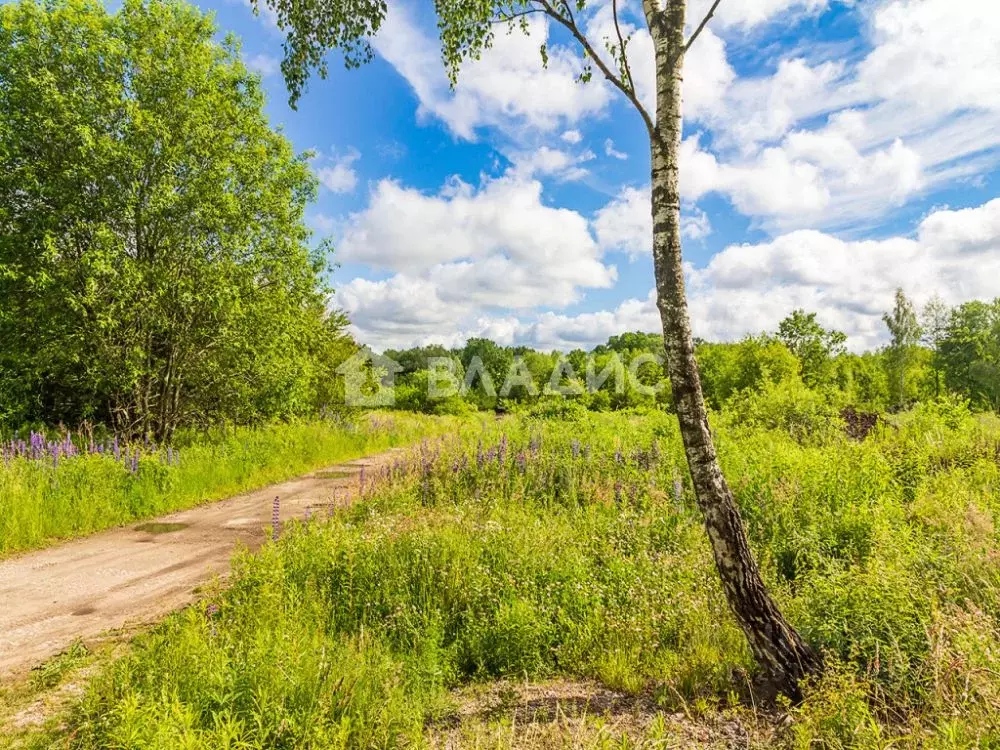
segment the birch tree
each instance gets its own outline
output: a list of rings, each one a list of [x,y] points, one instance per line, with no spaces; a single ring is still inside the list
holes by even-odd
[[[896,405],[903,408],[906,401],[906,374],[913,358],[913,354],[920,341],[922,332],[915,309],[901,288],[897,288],[894,299],[894,307],[892,311],[883,315],[883,320],[891,335],[891,343],[888,349],[889,361],[893,376],[893,387],[896,391]]]
[[[696,363],[683,275],[680,214],[681,200],[678,159],[682,135],[682,80],[685,57],[711,19],[721,0],[714,0],[705,16],[688,25],[686,0],[641,0],[642,16],[652,38],[655,58],[655,106],[647,108],[637,90],[630,58],[629,35],[622,31],[618,0],[610,0],[615,32],[609,40],[590,37],[585,21],[595,4],[586,0],[434,0],[444,64],[454,85],[464,62],[476,59],[490,46],[496,33],[528,31],[528,16],[542,16],[571,36],[584,59],[583,80],[598,72],[632,107],[648,133],[651,165],[652,247],[658,310],[662,326],[669,379],[696,496],[728,603],[745,634],[765,679],[780,691],[796,697],[800,679],[821,667],[819,658],[787,621],[766,588],[750,547],[740,511],[718,462]],[[356,67],[373,57],[372,41],[389,11],[387,0],[264,0],[275,12],[286,39],[282,68],[293,105],[313,69],[325,76],[327,51],[336,48],[343,54],[346,67]],[[545,65],[547,54],[543,45],[539,63]]]
[[[922,331],[921,340],[933,353],[932,362],[935,380],[935,397],[939,397],[941,393],[941,345],[947,336],[951,310],[944,302],[939,295],[935,294],[927,303],[921,312],[920,323]]]

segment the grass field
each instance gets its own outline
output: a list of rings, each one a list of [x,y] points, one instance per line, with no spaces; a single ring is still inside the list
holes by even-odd
[[[402,445],[455,428],[455,420],[399,413],[390,415],[370,415],[351,420],[278,423],[255,428],[243,427],[182,435],[171,448],[111,444],[99,453],[66,446],[64,441],[26,449],[27,455],[5,455],[0,465],[0,556],[188,507],[277,482],[317,468]]]
[[[332,517],[290,527],[279,541],[238,560],[230,587],[135,640],[126,655],[99,668],[55,740],[73,747],[307,748],[424,746],[501,747],[682,747],[700,744],[797,747],[1000,747],[1000,547],[994,522],[1000,507],[1000,427],[952,408],[924,407],[858,443],[828,431],[822,442],[798,442],[782,432],[718,423],[720,454],[741,504],[766,578],[797,628],[826,655],[827,674],[808,688],[802,705],[763,710],[754,701],[749,653],[724,604],[684,470],[676,427],[670,416],[593,415],[558,423],[515,418],[489,426],[471,443],[452,438],[430,441],[370,483],[366,499]],[[526,719],[524,695],[561,692],[617,695],[634,718],[624,722],[591,709],[579,716],[558,708],[543,721]],[[469,695],[480,694],[489,711],[468,711]]]

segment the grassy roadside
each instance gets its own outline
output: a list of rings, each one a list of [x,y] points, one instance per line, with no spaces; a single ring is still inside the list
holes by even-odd
[[[720,451],[742,506],[766,577],[798,627],[827,657],[828,671],[798,707],[785,707],[776,723],[747,700],[749,656],[722,598],[682,466],[676,427],[669,418],[610,416],[565,423],[514,421],[470,446],[433,443],[378,478],[366,500],[329,518],[292,526],[281,540],[237,561],[229,588],[134,640],[127,655],[98,670],[69,716],[62,740],[72,747],[310,748],[435,747],[644,747],[728,744],[798,748],[970,748],[1000,746],[1000,639],[1000,545],[994,521],[1000,511],[1000,435],[994,426],[927,412],[858,444],[835,434],[821,445],[799,442],[777,431],[720,429]],[[596,706],[580,720],[525,726],[518,706],[538,707],[531,694],[561,680],[631,697],[639,718],[611,726]],[[497,696],[500,712],[462,711],[463,691],[478,687]],[[527,698],[505,697],[504,683],[525,687]]]
[[[110,454],[85,454],[53,460],[16,457],[0,463],[0,558],[21,551],[43,547],[63,540],[223,498],[284,480],[326,465],[346,461],[458,429],[462,421],[454,418],[397,413],[364,415],[344,422],[316,421],[273,424],[260,427],[232,428],[190,437],[168,451],[126,447],[118,458]]]

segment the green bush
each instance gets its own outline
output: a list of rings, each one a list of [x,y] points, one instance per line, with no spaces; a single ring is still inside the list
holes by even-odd
[[[807,387],[798,378],[789,378],[777,383],[767,383],[760,390],[748,389],[735,394],[728,402],[726,411],[734,424],[753,429],[781,430],[801,441],[822,442],[840,431],[842,426],[837,408],[821,393]]]

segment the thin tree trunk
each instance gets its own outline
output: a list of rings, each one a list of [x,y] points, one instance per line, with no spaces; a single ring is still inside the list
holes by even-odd
[[[799,697],[798,684],[803,677],[819,668],[820,660],[785,619],[765,587],[750,548],[739,509],[721,471],[711,435],[695,355],[684,288],[680,223],[680,198],[678,161],[682,132],[681,91],[685,2],[669,2],[661,28],[655,30],[657,74],[657,126],[652,141],[652,174],[653,254],[658,304],[664,336],[669,377],[693,485],[727,600],[765,676],[774,688],[794,697]]]

